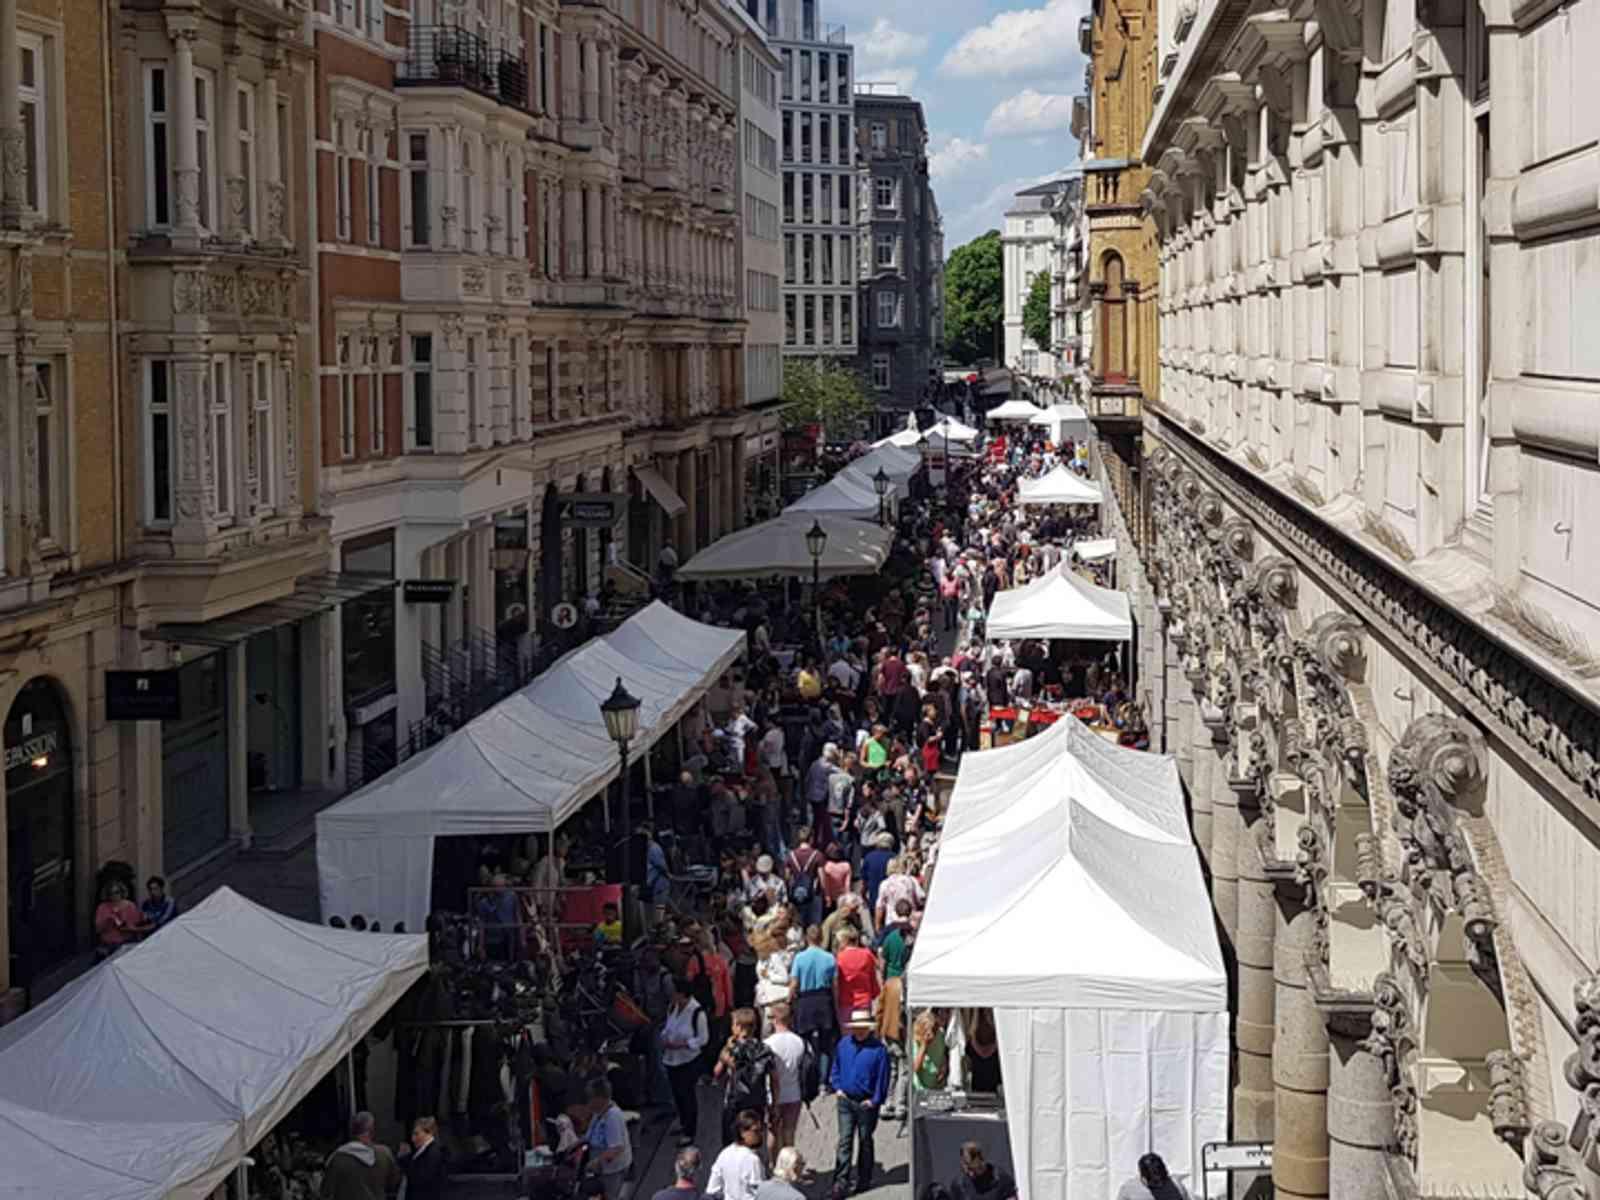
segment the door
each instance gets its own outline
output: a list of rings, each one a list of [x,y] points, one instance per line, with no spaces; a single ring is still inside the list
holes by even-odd
[[[228,836],[228,728],[226,708],[226,655],[218,652],[184,665],[180,670],[181,721],[166,723],[163,732],[163,860],[166,873],[173,874],[223,844]]]
[[[76,808],[73,755],[64,699],[54,682],[40,677],[22,687],[5,721],[3,739],[6,788],[11,979],[14,985],[27,987],[38,974],[75,954],[79,943],[75,898],[75,828]]]

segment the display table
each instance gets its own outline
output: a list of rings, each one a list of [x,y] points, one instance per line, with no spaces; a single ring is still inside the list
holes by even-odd
[[[1014,1177],[1015,1171],[1004,1107],[996,1097],[969,1096],[969,1107],[956,1111],[945,1111],[928,1107],[921,1092],[913,1088],[912,1111],[913,1145],[911,1195],[917,1195],[929,1183],[947,1184],[961,1177],[960,1151],[963,1144],[972,1140],[982,1148],[986,1161]]]

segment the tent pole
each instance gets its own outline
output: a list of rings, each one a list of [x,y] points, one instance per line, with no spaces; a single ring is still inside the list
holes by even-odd
[[[349,1116],[353,1119],[358,1110],[356,1086],[356,1080],[353,1051],[353,1047],[346,1054],[346,1065],[348,1073],[349,1091]]]
[[[652,770],[652,753],[647,749],[642,757],[646,794],[647,812],[648,820],[655,822]],[[681,722],[679,722],[679,735],[681,744]]]

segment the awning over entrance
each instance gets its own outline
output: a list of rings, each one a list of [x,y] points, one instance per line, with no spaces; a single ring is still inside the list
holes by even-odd
[[[351,573],[325,572],[301,578],[288,596],[204,623],[180,623],[157,626],[146,634],[147,639],[176,644],[227,647],[259,634],[331,610],[348,601],[379,591],[393,589],[397,582],[389,577]]]
[[[668,517],[675,517],[687,510],[687,504],[673,486],[653,467],[645,466],[636,466],[632,469],[635,476]]]

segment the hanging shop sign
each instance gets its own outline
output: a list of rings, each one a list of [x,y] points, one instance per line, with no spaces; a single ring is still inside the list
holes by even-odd
[[[563,524],[589,528],[609,528],[616,524],[625,508],[627,496],[615,493],[564,493],[558,499],[558,511]]]
[[[139,671],[105,671],[106,717],[107,721],[168,721],[181,719],[180,671],[174,669]]]
[[[577,624],[578,618],[578,610],[574,604],[563,602],[552,607],[550,614],[551,623],[557,628],[564,630],[573,628]]]
[[[402,583],[402,594],[404,602],[414,604],[448,604],[454,597],[457,584],[455,580],[407,580]]]

